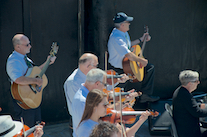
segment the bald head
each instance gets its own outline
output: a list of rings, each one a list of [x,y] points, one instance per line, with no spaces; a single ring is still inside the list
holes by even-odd
[[[78,65],[79,63],[79,69],[86,75],[91,69],[96,68],[96,67],[98,64],[98,57],[96,55],[89,53],[84,53],[79,59]]]
[[[22,40],[26,40],[29,38],[22,34],[17,34],[13,37],[12,42],[15,49],[16,45],[20,45]]]
[[[30,50],[32,46],[31,45],[28,37],[22,34],[17,34],[13,37],[12,41],[14,48],[14,50],[21,54],[26,55],[24,54],[30,53]]]
[[[85,64],[85,63],[93,61],[92,62],[95,60],[98,60],[97,56],[93,54],[89,53],[86,53],[82,55],[79,59],[79,65],[81,64]]]

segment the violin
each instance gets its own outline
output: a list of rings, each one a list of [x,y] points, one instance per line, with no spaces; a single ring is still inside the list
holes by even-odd
[[[113,97],[114,95],[115,97],[115,101],[119,101],[120,98],[119,97],[120,93],[121,95],[121,102],[124,103],[128,103],[126,101],[126,97],[125,96],[130,94],[135,92],[125,92],[121,89],[123,88],[117,87],[115,88],[114,89],[115,92],[113,96],[113,92],[114,91],[108,91],[110,90],[103,89],[103,93],[104,91],[107,95],[109,103],[112,103],[113,101]],[[135,97],[134,99],[128,102],[131,106],[133,106],[136,100]],[[137,92],[138,94],[137,98],[138,97],[142,95],[142,93],[141,92]]]
[[[126,108],[128,109],[123,109],[122,112],[122,122],[123,120],[125,124],[132,124],[136,121],[136,117],[137,115],[141,115],[141,114],[146,111],[134,111],[134,109],[132,108]],[[120,118],[121,116],[120,111],[113,110],[109,108],[107,108],[107,115],[101,118],[104,121],[109,121],[111,123],[119,123],[121,122]],[[150,111],[149,111],[151,114],[151,116],[155,117],[159,115],[159,112],[155,111],[156,112]]]
[[[30,129],[27,125],[23,125],[23,129],[20,131],[21,132],[17,134],[12,137],[25,137],[23,136],[28,137],[34,137],[33,131],[34,132],[36,128],[36,126],[35,126],[31,128]],[[40,122],[42,123],[38,124],[44,126],[45,124],[45,122]]]
[[[113,84],[117,83],[118,79],[119,78],[123,77],[121,75],[117,75],[119,74],[113,70],[108,70],[106,71],[107,75],[107,83],[110,85],[112,85],[112,79],[113,77]],[[113,75],[114,76],[112,76],[112,75]]]

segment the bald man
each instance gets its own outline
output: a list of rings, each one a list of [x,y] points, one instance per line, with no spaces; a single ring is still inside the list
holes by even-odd
[[[97,68],[99,62],[98,61],[98,57],[96,55],[89,53],[85,53],[79,58],[78,67],[78,68],[74,70],[72,74],[68,77],[64,84],[64,89],[67,102],[68,110],[71,116],[72,114],[72,110],[71,105],[72,107],[72,101],[75,94],[81,86],[81,84],[85,82],[86,80],[86,75],[91,69],[96,68]]]
[[[97,68],[99,63],[98,61],[98,57],[96,55],[89,53],[85,53],[79,58],[78,67],[78,68],[74,70],[72,74],[68,77],[64,84],[64,89],[67,102],[68,110],[71,116],[72,114],[72,101],[75,94],[79,89],[82,86],[80,85],[86,81],[86,76],[88,72],[92,69]],[[118,82],[114,85],[117,85],[119,83],[124,83],[129,79],[127,75],[126,77],[126,74],[121,74],[122,76],[122,78],[118,79]],[[112,86],[108,86],[107,89],[113,88],[112,87]]]
[[[11,83],[15,82],[16,83],[22,85],[36,84],[39,86],[41,86],[43,81],[42,80],[41,78],[33,78],[25,77],[24,75],[26,74],[28,67],[32,67],[32,61],[25,55],[29,53],[32,46],[31,47],[30,41],[28,37],[22,34],[17,34],[13,37],[12,41],[14,49],[13,53],[9,56],[7,61],[6,68],[7,73],[11,80]],[[41,121],[41,114],[40,107],[39,107],[35,109],[31,109],[25,110],[20,107],[16,102],[16,100],[13,100],[15,115],[13,116],[15,120],[20,120],[20,117],[23,117],[24,123],[30,127],[34,126],[35,125],[37,121]],[[52,57],[50,61],[51,61],[50,64],[53,64],[56,58],[55,56],[53,57]],[[41,65],[39,67],[41,70],[44,66],[46,62],[46,61]],[[49,55],[47,59],[48,61],[49,57]]]

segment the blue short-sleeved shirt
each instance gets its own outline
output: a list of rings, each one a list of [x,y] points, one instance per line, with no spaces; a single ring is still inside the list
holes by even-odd
[[[77,129],[77,136],[80,137],[89,137],[92,131],[96,124],[97,126],[98,122],[96,122],[90,119],[87,120],[83,121]]]
[[[12,82],[16,80],[18,78],[22,76],[24,76],[27,71],[28,67],[24,59],[24,56],[26,55],[23,55],[15,51],[13,51],[13,52],[9,57],[7,60],[6,69],[7,73],[9,76]],[[28,57],[27,59],[32,62]]]
[[[111,34],[110,35],[108,43],[109,60],[109,63],[116,68],[120,68],[123,69],[122,65],[122,61],[125,55],[130,52],[131,43],[130,38],[128,32],[123,32],[115,28],[114,28]]]

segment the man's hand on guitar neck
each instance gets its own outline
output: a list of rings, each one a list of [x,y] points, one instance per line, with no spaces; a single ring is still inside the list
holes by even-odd
[[[52,56],[54,57],[51,57],[50,61],[50,65],[54,63],[56,59],[56,56]],[[48,55],[47,60],[49,60],[50,56],[49,57]]]
[[[53,64],[55,61],[56,60],[56,56],[53,56],[52,58],[50,55],[47,57],[47,60],[43,64],[39,66],[40,69],[42,69],[46,63],[50,59],[50,62],[49,65]],[[51,57],[51,58],[50,58]]]

